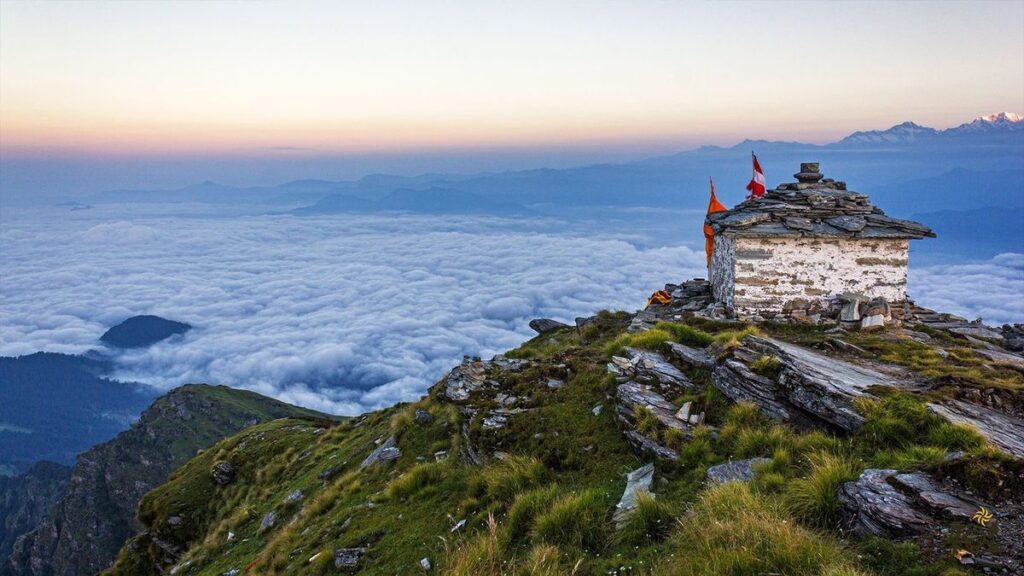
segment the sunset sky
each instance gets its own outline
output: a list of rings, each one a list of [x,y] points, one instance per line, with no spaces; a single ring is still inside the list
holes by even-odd
[[[7,158],[99,157],[285,157],[439,153],[447,151],[562,149],[636,155],[757,138],[826,142],[858,129],[881,128],[909,119],[941,129],[985,113],[1024,109],[1024,2],[785,3],[749,2],[384,2],[2,2],[0,12],[0,145]]]

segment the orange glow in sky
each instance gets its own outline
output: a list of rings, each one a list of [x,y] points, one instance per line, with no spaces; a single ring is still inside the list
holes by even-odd
[[[322,154],[376,151],[662,142],[680,146],[733,143],[746,137],[824,142],[858,129],[883,128],[907,119],[937,127],[952,126],[983,113],[1024,108],[1024,2],[850,3],[816,4],[812,11],[800,3],[575,2],[563,3],[409,2],[372,3],[121,3],[53,2],[0,4],[0,147],[6,151],[85,151],[103,153],[253,153],[267,150]]]

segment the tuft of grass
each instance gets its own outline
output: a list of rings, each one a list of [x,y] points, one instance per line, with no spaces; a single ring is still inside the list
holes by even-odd
[[[786,506],[792,514],[806,524],[826,528],[834,526],[839,521],[840,505],[837,495],[837,490],[842,483],[855,479],[862,470],[861,466],[848,457],[826,453],[818,453],[810,457],[811,468],[807,476],[790,481],[785,490],[784,499]]]
[[[654,328],[667,332],[671,335],[673,341],[682,344],[694,347],[703,348],[709,346],[713,341],[712,336],[707,333],[686,324],[664,322],[660,322]]]
[[[768,378],[773,379],[777,378],[781,370],[781,365],[780,360],[777,356],[771,355],[762,355],[748,366],[755,373]]]
[[[661,440],[662,444],[669,448],[678,452],[680,450],[685,447],[686,443],[685,435],[679,429],[673,428],[665,428],[661,434]]]
[[[697,576],[756,574],[785,574],[789,576],[818,576],[822,574],[859,574],[849,552],[836,540],[802,527],[790,521],[782,506],[771,497],[753,492],[747,484],[734,482],[709,488],[702,493],[669,542],[668,549],[661,555],[666,559],[653,569],[654,575]]]
[[[657,418],[650,410],[643,406],[637,405],[634,409],[634,413],[635,427],[638,432],[652,438],[656,438],[660,427],[660,423]]]
[[[637,494],[636,507],[627,517],[622,527],[615,536],[616,541],[621,544],[639,546],[662,540],[668,535],[674,525],[672,510],[668,505],[656,499],[654,495],[646,492]]]
[[[578,493],[564,496],[557,501],[545,512],[536,518],[534,529],[534,535],[537,541],[559,546],[592,551],[596,551],[604,544],[608,523],[607,519],[609,508],[603,493],[596,489],[588,489]]]
[[[729,350],[733,348],[738,347],[743,339],[749,336],[760,336],[764,334],[755,326],[748,326],[741,329],[721,331],[713,336],[713,343],[720,348],[724,350]]]
[[[524,573],[533,576],[563,576],[567,574],[571,576],[576,574],[580,565],[582,560],[577,561],[571,569],[567,569],[561,565],[561,552],[556,546],[540,544],[533,547],[529,551],[524,569]]]
[[[635,348],[640,348],[658,351],[664,350],[666,343],[672,340],[672,336],[669,332],[655,328],[647,331],[632,333],[624,333],[605,345],[604,351],[609,356],[622,356],[626,347]]]
[[[558,486],[551,485],[518,494],[509,508],[502,536],[503,547],[507,549],[519,543],[524,540],[532,528],[534,520],[544,511],[549,509],[559,496]]]
[[[416,407],[413,405],[407,405],[395,413],[391,418],[389,422],[389,428],[392,435],[398,438],[413,421]]]
[[[736,458],[746,458],[771,454],[791,441],[794,435],[786,426],[779,424],[766,427],[752,427],[739,429],[732,443],[732,452]]]
[[[658,351],[664,350],[667,342],[676,342],[702,348],[711,344],[713,339],[710,335],[685,324],[661,322],[651,329],[643,332],[621,334],[615,339],[606,344],[604,350],[608,356],[621,355],[626,347],[641,348]]]
[[[488,515],[487,530],[469,538],[454,546],[448,541],[444,539],[445,569],[441,572],[450,576],[499,576],[503,575],[501,553],[498,541],[498,534],[497,523],[492,515]]]
[[[905,448],[915,445],[929,446],[952,451],[957,450],[970,451],[985,447],[985,440],[973,429],[949,422],[940,416],[929,411],[925,403],[907,394],[892,393],[879,400],[864,399],[857,402],[856,409],[865,416],[866,422],[855,435],[855,440],[861,448],[869,452],[880,451],[896,448]]]
[[[418,463],[405,473],[391,481],[387,486],[385,494],[390,499],[403,500],[419,492],[426,487],[442,481],[450,467],[446,462]]]
[[[542,462],[536,458],[525,456],[512,456],[495,465],[488,467],[481,474],[486,487],[487,494],[493,499],[503,502],[510,501],[517,494],[542,483],[547,475],[547,471]]]

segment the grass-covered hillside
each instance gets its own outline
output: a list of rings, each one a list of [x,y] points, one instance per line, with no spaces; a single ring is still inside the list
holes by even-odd
[[[128,542],[108,575],[377,574],[617,574],[954,575],[985,565],[996,571],[1020,565],[1016,543],[1024,467],[968,426],[949,423],[925,405],[976,390],[1018,403],[1024,379],[1017,369],[981,362],[971,341],[935,338],[935,344],[921,345],[898,329],[872,334],[828,332],[825,327],[749,326],[695,319],[628,334],[629,314],[602,312],[581,330],[569,326],[545,333],[491,362],[468,359],[419,401],[341,422],[287,418],[248,428],[195,457],[142,499],[137,515],[148,531]],[[903,391],[878,386],[854,402],[854,430],[793,418],[771,419],[758,403],[732,400],[719,385],[717,367],[724,362],[759,382],[786,382],[787,361],[770,355],[745,357],[743,345],[765,336],[903,375],[915,385]],[[951,493],[985,502],[995,517],[985,526],[951,512],[907,512],[907,533],[873,536],[858,529],[838,494],[870,468],[925,472]],[[633,365],[638,373],[649,368],[662,375],[636,388],[657,401],[631,408],[622,394],[632,377],[619,368],[638,350],[655,354]],[[649,462],[655,463],[654,481],[624,510],[616,510],[629,473]],[[707,478],[708,467],[757,457],[749,481],[716,482]],[[711,363],[687,362],[669,352],[679,343]],[[682,407],[694,418],[676,423],[671,413]],[[927,518],[936,528],[915,531]]]
[[[47,576],[53,574],[94,574],[111,565],[125,540],[140,530],[135,518],[136,507],[144,494],[165,482],[171,473],[194,457],[198,451],[257,423],[289,416],[316,418],[325,416],[247,391],[227,387],[196,384],[179,387],[154,401],[131,428],[79,455],[65,489],[57,501],[32,530],[21,535],[14,544],[11,555],[0,564],[0,576]]]

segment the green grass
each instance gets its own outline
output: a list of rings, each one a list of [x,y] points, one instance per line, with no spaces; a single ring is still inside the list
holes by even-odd
[[[856,479],[864,467],[848,457],[823,452],[810,456],[810,469],[805,477],[794,479],[785,486],[784,501],[791,514],[806,524],[826,528],[834,527],[838,524],[841,507],[837,497],[837,492],[841,484]]]
[[[743,483],[728,483],[705,490],[690,511],[681,521],[680,528],[671,538],[665,559],[655,567],[654,575],[703,576],[760,574],[785,574],[789,576],[818,576],[822,574],[865,574],[858,571],[853,555],[835,539],[800,526],[791,521],[783,506],[769,497],[756,493]]]
[[[676,527],[674,510],[668,505],[658,500],[650,493],[643,492],[637,495],[636,507],[627,517],[621,529],[615,534],[615,538],[618,543],[626,545],[639,546],[662,540]]]
[[[866,422],[855,435],[855,441],[863,451],[883,451],[908,448],[916,445],[932,447],[951,451],[960,450],[966,451],[980,449],[985,445],[985,441],[976,431],[961,425],[951,423],[929,411],[924,402],[907,394],[891,393],[879,400],[861,400],[856,405],[859,412],[865,416]]]
[[[511,456],[495,465],[490,466],[481,473],[488,495],[493,499],[504,502],[512,500],[517,494],[542,483],[546,479],[547,471],[542,462],[533,457],[525,456]]]
[[[389,499],[406,499],[422,490],[443,480],[447,473],[449,466],[447,462],[437,462],[435,463],[423,463],[415,465],[406,472],[393,480],[387,485],[386,494]]]
[[[626,348],[640,348],[663,352],[668,342],[675,342],[701,348],[708,346],[714,341],[711,335],[685,324],[660,322],[651,330],[633,333],[622,333],[603,347],[607,356],[621,356]]]
[[[722,352],[757,330],[740,324],[688,319],[685,324],[661,323],[646,333],[624,334],[629,315],[603,312],[579,335],[573,327],[538,336],[507,354],[532,361],[520,371],[490,369],[487,376],[530,409],[496,431],[481,428],[489,400],[474,398],[475,416],[439,399],[436,386],[424,399],[343,422],[321,422],[314,417],[277,421],[250,428],[197,456],[143,500],[139,515],[149,532],[192,547],[179,561],[191,561],[194,575],[220,575],[234,568],[268,576],[336,574],[330,552],[341,547],[368,546],[361,574],[417,574],[419,558],[430,557],[438,574],[684,574],[763,574],[857,576],[866,573],[940,575],[914,548],[854,545],[837,540],[835,488],[869,465],[934,470],[937,475],[953,477],[980,497],[1022,490],[1023,465],[992,453],[973,430],[955,426],[928,412],[921,398],[879,391],[880,400],[858,404],[867,421],[863,429],[850,437],[803,431],[765,418],[753,404],[731,402],[713,386],[710,370],[683,369],[695,386],[666,397],[677,406],[688,401],[707,418],[689,437],[663,425],[646,409],[635,412],[636,428],[679,452],[679,463],[658,463],[654,498],[643,496],[621,532],[613,530],[611,515],[625,484],[625,473],[643,464],[621,434],[614,404],[616,381],[604,368],[610,354],[629,346],[663,349],[670,340]],[[729,459],[768,456],[771,462],[758,466],[753,483],[705,488],[704,469]],[[159,547],[144,534],[108,574],[143,576],[166,559]],[[396,463],[359,470],[359,464],[381,439],[395,435],[403,455]],[[770,335],[807,343],[825,340],[824,330],[765,326]],[[236,482],[222,488],[211,483],[210,466],[222,459],[236,465]],[[468,442],[488,459],[482,466],[469,465],[459,454]],[[766,357],[753,362],[758,372],[768,376],[777,370],[777,359]],[[179,532],[165,532],[167,519],[176,514],[190,520]],[[272,510],[280,519],[270,531],[258,532],[259,521]],[[300,505],[284,506],[283,497],[298,488],[307,496]],[[415,422],[415,408],[429,410],[436,418],[429,426]],[[948,450],[965,450],[969,457],[955,463],[943,460]],[[563,378],[567,384],[556,391],[543,386],[547,378]],[[435,464],[433,453],[448,449],[451,459]],[[338,471],[328,482],[317,476],[330,466]],[[465,528],[452,533],[450,527],[464,518]]]
[[[532,530],[534,521],[541,513],[549,509],[559,496],[559,490],[554,484],[545,487],[535,489],[518,494],[509,509],[506,517],[503,535],[504,548],[508,548],[522,542]]]
[[[713,338],[707,333],[691,326],[687,324],[678,323],[660,322],[654,327],[667,332],[672,336],[672,341],[692,347],[703,348],[712,344]]]
[[[777,378],[781,370],[780,359],[776,356],[763,355],[750,364],[749,367],[753,372],[762,376],[773,379]]]
[[[550,509],[542,513],[536,518],[533,530],[535,539],[541,542],[561,547],[597,551],[604,545],[608,528],[610,512],[609,503],[605,494],[595,489],[587,489],[574,494],[565,495],[551,505]]]

